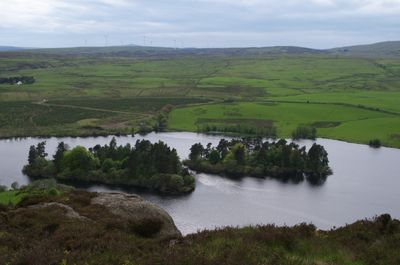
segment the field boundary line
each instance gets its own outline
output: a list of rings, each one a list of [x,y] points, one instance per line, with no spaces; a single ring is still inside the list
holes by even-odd
[[[279,103],[283,103],[304,104],[317,104],[324,105],[324,104],[328,105],[332,105],[350,107],[355,108],[372,111],[391,115],[400,116],[399,112],[390,111],[382,109],[377,107],[373,107],[362,105],[357,105],[348,103],[336,102],[329,102],[309,101],[310,102],[304,101],[295,101],[275,100],[265,100],[261,101],[254,101],[255,103],[258,102]]]
[[[61,107],[79,109],[96,111],[113,113],[120,114],[132,115],[137,114],[134,112],[128,112],[122,111],[112,110],[97,108],[88,107],[72,105],[62,104],[47,103],[39,102],[32,102],[32,104],[40,105],[45,106]]]

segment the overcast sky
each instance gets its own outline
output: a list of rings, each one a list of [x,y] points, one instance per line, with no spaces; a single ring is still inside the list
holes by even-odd
[[[8,45],[28,47],[51,47],[96,46],[130,44],[177,47],[229,47],[293,45],[317,48],[325,48],[390,40],[400,40],[400,0],[189,0],[12,0],[0,0],[0,45]]]

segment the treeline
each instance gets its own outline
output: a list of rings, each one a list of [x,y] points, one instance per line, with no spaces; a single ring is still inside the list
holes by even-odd
[[[45,150],[45,141],[30,147],[28,159],[28,164],[24,167],[23,172],[30,177],[35,178],[53,178],[65,180],[76,180],[88,182],[93,182],[116,185],[124,185],[140,187],[168,194],[176,194],[187,193],[193,191],[195,187],[195,182],[194,177],[190,175],[188,170],[183,167],[177,154],[176,150],[169,147],[161,141],[153,144],[146,140],[138,140],[133,147],[129,143],[124,146],[118,146],[114,137],[109,144],[104,146],[97,145],[92,148],[87,149],[81,146],[77,146],[71,150],[63,142],[59,143],[56,151],[52,159],[47,159],[48,155]]]
[[[244,139],[234,139],[230,141],[223,139],[214,148],[210,143],[205,147],[199,143],[193,145],[190,150],[189,159],[183,162],[191,169],[202,172],[216,174],[224,174],[237,177],[246,176],[264,177],[266,176],[283,180],[292,180],[296,182],[302,181],[306,179],[311,183],[316,184],[323,183],[328,175],[332,173],[329,165],[328,154],[322,145],[314,144],[307,152],[306,147],[301,147],[294,143],[289,143],[283,139],[276,142],[272,142],[264,141],[259,138],[248,138]]]
[[[268,138],[275,138],[277,135],[277,130],[275,126],[261,126],[257,127],[245,125],[236,124],[230,125],[204,124],[200,126],[198,126],[197,130],[198,132],[209,133],[223,133],[227,134],[231,133],[234,134],[249,135],[262,136]]]
[[[11,77],[3,78],[5,77],[0,77],[0,84],[18,84],[16,83],[21,82],[24,84],[31,84],[35,83],[35,78],[32,76],[21,76],[17,77]]]

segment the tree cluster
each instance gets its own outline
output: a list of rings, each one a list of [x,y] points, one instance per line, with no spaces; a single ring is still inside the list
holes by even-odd
[[[169,112],[173,109],[172,105],[167,104],[161,109],[160,113],[151,120],[146,123],[141,123],[138,129],[138,133],[142,135],[146,135],[146,134],[154,131],[157,132],[163,132],[167,129],[168,125],[168,118]]]
[[[21,76],[17,77],[9,77],[3,78],[5,77],[0,77],[0,84],[18,84],[16,83],[21,82],[24,84],[31,84],[35,83],[35,78],[31,76]]]
[[[210,143],[205,147],[199,143],[193,145],[190,150],[189,159],[183,162],[191,169],[202,172],[217,174],[225,174],[229,176],[248,176],[263,177],[267,176],[284,180],[292,180],[298,182],[306,179],[311,183],[316,184],[325,182],[327,176],[331,174],[331,170],[329,166],[328,154],[322,145],[314,144],[307,152],[306,147],[301,147],[294,143],[290,143],[282,139],[276,142],[268,142],[258,138],[234,139],[230,141],[223,139],[214,148]]]
[[[114,137],[109,144],[104,146],[98,145],[88,149],[82,146],[78,146],[70,150],[63,142],[59,143],[52,160],[46,160],[47,155],[45,152],[45,142],[40,143],[36,146],[31,146],[29,152],[28,163],[23,170],[25,174],[33,178],[50,178],[54,177],[58,179],[69,180],[76,180],[90,182],[95,182],[116,185],[126,185],[146,188],[164,193],[177,194],[190,192],[194,190],[195,184],[194,177],[190,175],[187,169],[183,167],[177,154],[176,150],[169,147],[161,141],[153,144],[146,140],[138,140],[133,147],[129,144],[118,146]]]
[[[297,140],[298,139],[310,139],[314,140],[315,139],[317,135],[317,131],[315,127],[308,125],[300,125],[293,131],[292,136],[292,138]]]

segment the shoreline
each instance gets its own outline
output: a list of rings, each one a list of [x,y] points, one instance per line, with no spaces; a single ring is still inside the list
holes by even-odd
[[[81,138],[83,139],[88,138],[97,138],[120,137],[135,137],[136,135],[145,136],[152,133],[156,134],[167,133],[192,133],[200,135],[213,136],[223,137],[230,138],[255,137],[261,137],[256,135],[246,135],[234,133],[219,133],[215,132],[211,133],[203,132],[190,131],[180,130],[167,130],[169,131],[160,132],[152,131],[144,134],[138,133],[134,134],[130,133],[104,134],[91,134],[73,135],[69,134],[61,135],[40,135],[18,136],[0,136],[0,141],[5,140],[12,140],[37,139],[49,139],[53,138],[57,139],[66,138],[74,138],[72,139]],[[355,141],[351,141],[341,138],[337,138],[317,137],[314,139],[296,139],[284,137],[268,138],[262,138],[270,141],[274,141],[280,139],[284,139],[295,142],[308,141],[315,141],[319,139],[338,141],[350,144],[354,144],[361,145],[376,149],[385,148],[394,149],[398,150],[400,147],[382,144],[380,147],[376,148],[372,147],[367,143]]]

